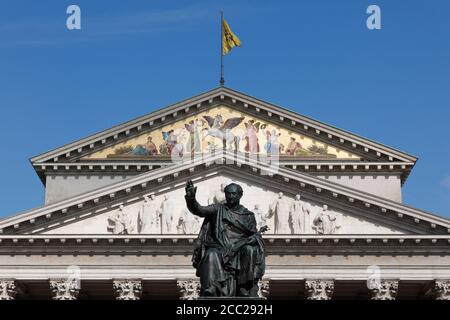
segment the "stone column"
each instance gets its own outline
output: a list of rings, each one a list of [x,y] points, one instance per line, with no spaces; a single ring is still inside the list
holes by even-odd
[[[332,298],[334,290],[334,280],[305,280],[305,286],[306,298],[309,300],[329,300]]]
[[[0,278],[0,300],[14,300],[17,293],[17,288],[16,284],[14,280],[1,280]]]
[[[435,280],[433,284],[432,291],[433,295],[436,300],[450,300],[450,279],[445,279],[447,280],[441,279],[443,280]]]
[[[398,287],[398,281],[396,280],[380,280],[373,284],[369,289],[369,295],[371,300],[395,300],[397,295]]]
[[[80,284],[79,280],[75,279],[55,279],[50,281],[50,289],[52,293],[52,300],[76,300],[78,296],[80,288]]]
[[[115,294],[116,300],[140,300],[142,293],[142,284],[141,280],[124,279],[122,280],[113,280],[113,289]]]
[[[270,291],[270,284],[269,279],[261,279],[263,280],[259,280],[258,285],[259,289],[258,292],[258,296],[261,298],[266,299],[269,297]]]
[[[180,295],[180,300],[194,300],[198,298],[200,294],[200,280],[196,279],[178,279],[177,282],[177,287],[179,291]]]

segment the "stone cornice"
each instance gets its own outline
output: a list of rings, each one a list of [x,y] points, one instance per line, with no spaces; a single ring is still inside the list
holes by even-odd
[[[309,161],[305,160],[291,161],[293,160],[286,161],[280,160],[280,166],[301,172],[313,174],[332,174],[330,175],[351,174],[369,175],[378,174],[396,174],[400,175],[403,184],[415,164],[411,162],[367,162],[341,161],[338,159],[331,161]],[[136,161],[130,162],[108,161],[84,161],[80,162],[36,163],[33,166],[45,185],[45,175],[62,174],[84,175],[95,174],[128,174],[133,175],[172,165],[170,162],[152,161]]]
[[[231,170],[236,166],[241,172],[248,171],[253,175],[262,173],[274,181],[282,181],[284,185],[292,184],[298,192],[315,194],[326,199],[343,203],[347,203],[371,214],[384,215],[405,221],[431,233],[450,233],[450,220],[419,210],[415,209],[387,199],[353,189],[310,175],[279,167],[273,168],[257,161],[224,153],[193,161],[151,171],[99,189],[11,217],[0,220],[0,233],[16,233],[24,228],[29,228],[44,223],[49,224],[53,220],[71,216],[88,208],[93,212],[96,207],[110,207],[112,200],[129,198],[135,194],[142,194],[160,186],[166,182],[184,184],[200,166],[204,170],[213,166],[225,170]],[[428,227],[423,229],[425,223]]]
[[[400,173],[414,165],[413,163],[395,162],[349,162],[341,162],[337,161],[333,162],[288,161],[287,162],[280,160],[280,165],[289,168],[303,172],[328,172],[332,173],[349,172],[364,172],[368,173],[381,172],[396,172]],[[78,172],[82,173],[91,172],[127,172],[132,171],[143,172],[172,165],[172,163],[164,162],[143,161],[141,162],[87,162],[65,163],[34,163],[35,170],[50,172]]]
[[[300,115],[283,108],[252,97],[228,88],[220,87],[143,116],[69,144],[29,159],[33,164],[37,162],[70,162],[128,138],[138,135],[184,117],[192,115],[220,104],[225,104],[240,111],[257,116],[318,140],[334,145],[338,145],[340,149],[346,150],[359,155],[363,158],[375,161],[396,161],[415,162],[417,158],[405,153],[337,128]]]
[[[124,255],[161,254],[191,254],[197,235],[12,235],[10,236],[0,236],[0,254],[14,255],[43,254],[117,254]],[[353,255],[403,255],[407,254],[420,255],[450,255],[450,236],[396,235],[291,235],[265,235],[264,238],[267,255],[287,254],[304,255],[312,254]]]

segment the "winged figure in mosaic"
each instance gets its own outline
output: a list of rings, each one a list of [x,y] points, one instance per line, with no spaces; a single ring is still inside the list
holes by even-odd
[[[219,139],[225,143],[227,150],[232,150],[234,143],[234,150],[239,150],[240,137],[234,134],[231,130],[240,124],[244,119],[244,117],[236,117],[230,118],[224,121],[222,115],[218,114],[214,117],[208,116],[203,116],[207,123],[210,129],[203,129],[207,131],[203,138],[205,138],[208,136],[212,136]]]

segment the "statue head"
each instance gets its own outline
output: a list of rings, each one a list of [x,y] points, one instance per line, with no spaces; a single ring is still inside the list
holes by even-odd
[[[323,209],[324,211],[328,210],[328,205],[323,205]]]
[[[295,197],[296,200],[300,200],[301,199],[301,195],[299,194],[298,193]]]
[[[278,195],[279,198],[281,199],[283,196],[283,192],[279,192]]]
[[[243,190],[241,186],[237,184],[233,183],[227,185],[224,190],[225,192],[226,203],[229,205],[233,206],[238,205],[243,194]]]

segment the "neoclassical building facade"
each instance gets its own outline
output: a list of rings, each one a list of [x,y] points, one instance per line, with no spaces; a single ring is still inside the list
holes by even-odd
[[[0,219],[0,299],[196,299],[200,286],[190,259],[202,220],[187,212],[184,197],[184,186],[189,179],[197,186],[200,204],[206,205],[224,200],[223,187],[230,182],[239,183],[245,191],[241,203],[254,213],[259,226],[267,225],[270,229],[264,235],[267,266],[265,276],[260,282],[260,296],[269,299],[450,299],[450,219],[402,204],[402,187],[417,161],[416,157],[225,87],[220,87],[34,157],[30,160],[45,189],[45,204],[41,207]]]

